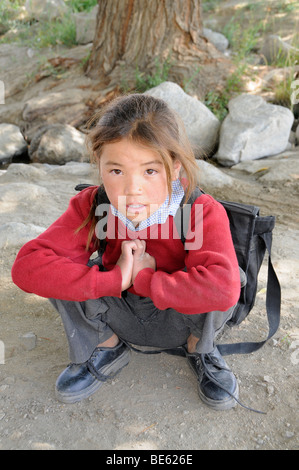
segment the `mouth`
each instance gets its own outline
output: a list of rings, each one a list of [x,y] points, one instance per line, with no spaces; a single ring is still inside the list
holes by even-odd
[[[126,209],[127,213],[136,214],[137,214],[144,211],[146,208],[146,206],[142,204],[128,204],[127,206],[126,204]]]

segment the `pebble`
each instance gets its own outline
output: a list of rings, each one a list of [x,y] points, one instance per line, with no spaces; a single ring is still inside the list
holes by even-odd
[[[29,332],[22,335],[20,336],[20,340],[26,350],[33,350],[36,346],[37,337],[36,336],[33,332]]]
[[[270,384],[268,384],[266,388],[267,390],[268,395],[273,395],[275,390],[274,386]]]
[[[275,380],[271,377],[267,375],[266,374],[263,378],[265,382],[269,383],[273,383],[274,381]]]

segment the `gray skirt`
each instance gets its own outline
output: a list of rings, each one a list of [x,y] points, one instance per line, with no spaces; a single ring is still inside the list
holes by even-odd
[[[49,299],[61,316],[68,341],[70,360],[74,363],[82,363],[88,360],[97,345],[107,340],[115,333],[121,338],[135,345],[162,348],[172,348],[185,345],[190,333],[199,338],[196,349],[200,353],[210,353],[214,347],[215,338],[223,328],[225,324],[233,315],[234,306],[225,312],[218,311],[189,315],[183,314],[171,309],[160,310],[156,308],[151,299],[137,296],[125,291],[121,298],[113,297],[103,297],[98,299],[79,302],[54,299]]]

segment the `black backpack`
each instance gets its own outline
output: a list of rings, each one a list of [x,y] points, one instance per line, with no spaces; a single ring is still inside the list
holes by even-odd
[[[247,316],[254,306],[256,297],[259,272],[267,250],[268,254],[268,273],[266,297],[266,307],[269,331],[266,339],[260,342],[251,342],[224,344],[217,344],[218,349],[222,355],[251,353],[262,347],[276,332],[279,326],[280,318],[281,293],[280,284],[272,264],[271,257],[272,235],[275,224],[275,216],[269,216],[261,217],[259,207],[236,202],[218,201],[224,206],[229,219],[232,238],[240,268],[246,274],[246,282],[242,286],[239,300],[235,307],[233,314],[227,325],[231,327],[240,324]],[[196,187],[186,205],[183,199],[174,219],[183,243],[187,232],[189,217],[192,205],[196,199],[205,193],[200,189]],[[102,187],[98,188],[96,204],[110,203]],[[79,184],[74,189],[78,191],[90,186],[90,184]],[[102,247],[100,254],[104,251]]]
[[[280,318],[281,293],[280,284],[271,261],[272,234],[275,224],[275,216],[269,216],[261,217],[259,207],[240,203],[224,201],[219,201],[224,207],[229,219],[232,238],[238,261],[240,267],[246,275],[246,282],[242,286],[239,300],[235,307],[232,317],[226,324],[229,326],[239,325],[247,316],[254,306],[257,291],[258,279],[258,275],[267,250],[268,254],[268,274],[266,296],[266,307],[269,331],[266,339],[260,342],[253,342],[226,344],[217,344],[218,349],[222,355],[249,353],[256,351],[264,345],[276,332],[279,326]],[[204,193],[201,189],[196,188],[185,206],[183,200],[175,218],[176,227],[186,227],[188,223],[191,207],[194,201]],[[186,229],[181,230],[183,243]]]

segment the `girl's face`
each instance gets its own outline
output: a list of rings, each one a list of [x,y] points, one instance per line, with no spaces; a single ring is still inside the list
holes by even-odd
[[[141,221],[147,218],[163,204],[168,195],[167,181],[167,177],[164,165],[161,156],[156,152],[135,143],[125,138],[117,142],[104,145],[100,159],[100,174],[108,197],[112,205],[136,225]],[[172,180],[177,180],[181,166],[180,162],[176,161],[173,166],[173,171]]]

